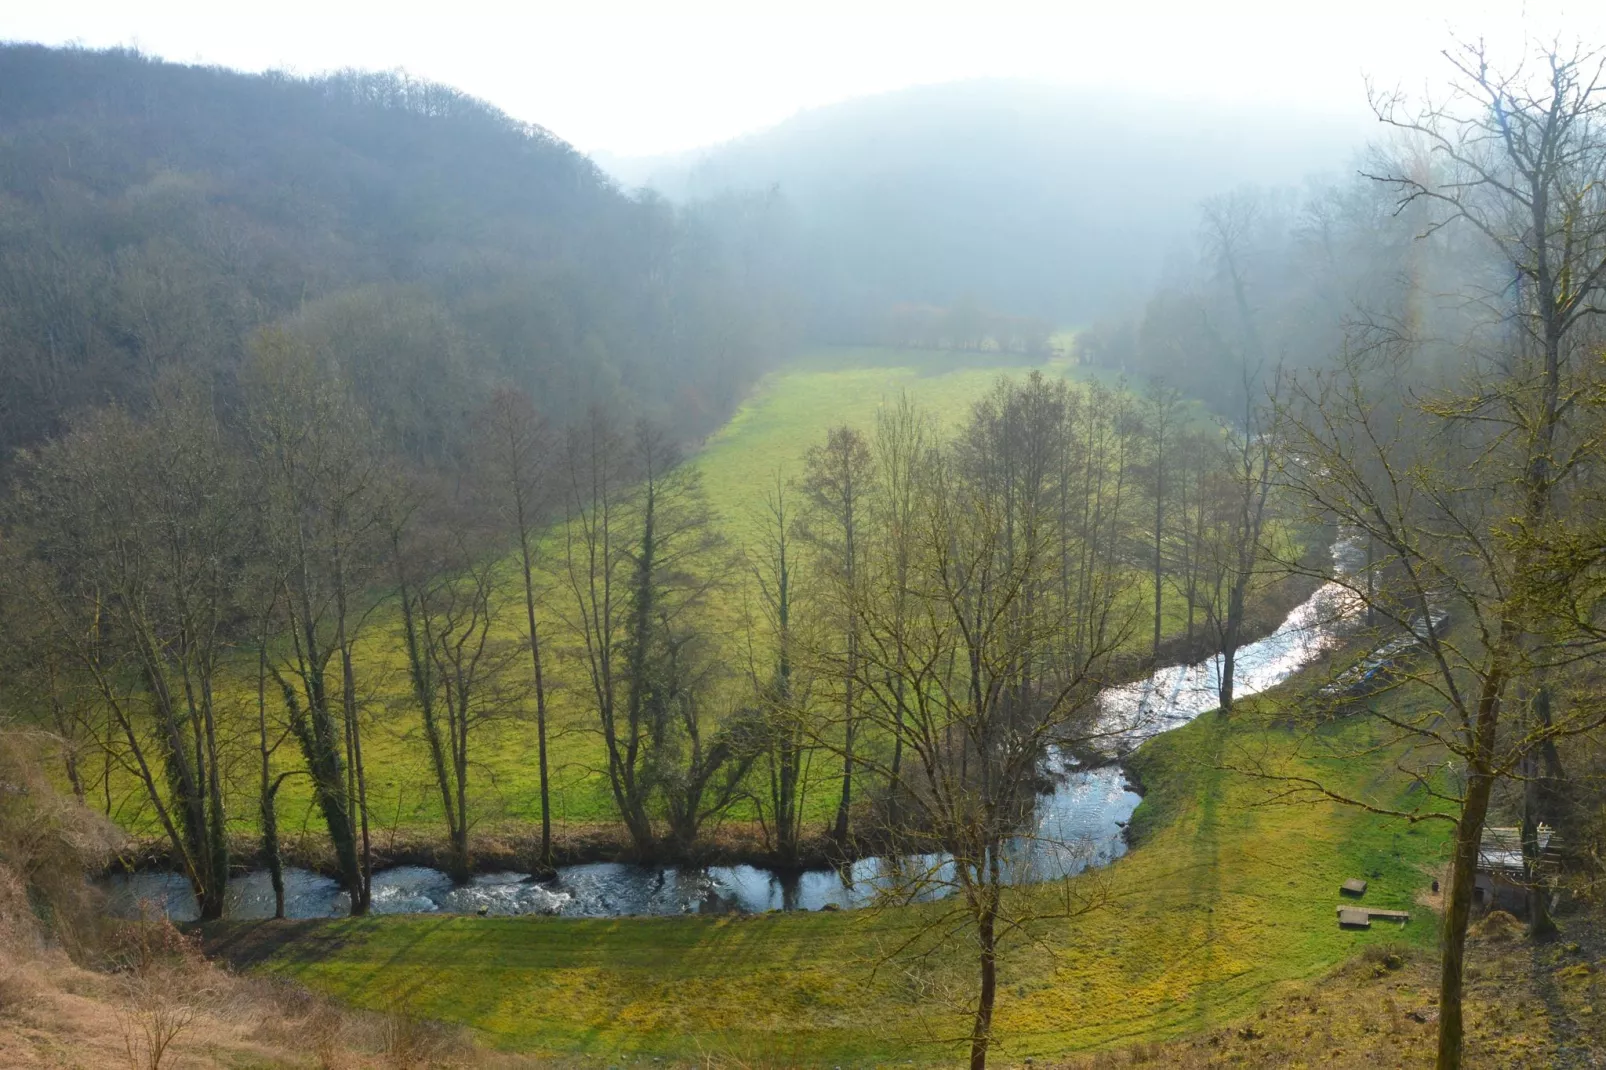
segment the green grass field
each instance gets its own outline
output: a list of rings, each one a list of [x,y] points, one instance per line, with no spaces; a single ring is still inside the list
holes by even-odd
[[[970,406],[1002,376],[1021,376],[1035,369],[1054,376],[1082,377],[1061,355],[1036,366],[1008,363],[1021,358],[988,354],[853,348],[821,350],[801,356],[765,377],[724,428],[710,438],[693,459],[734,552],[751,538],[753,517],[778,470],[785,479],[800,474],[806,450],[822,441],[828,428],[844,423],[870,431],[878,408],[906,394],[948,432],[968,418]],[[407,682],[398,616],[381,605],[359,645],[358,684],[371,721],[363,741],[371,811],[381,848],[392,833],[432,836],[442,831],[441,806]],[[577,663],[558,649],[547,665],[553,676],[551,757],[554,818],[562,827],[613,821],[615,808],[602,771],[605,761],[600,739],[592,729]],[[485,725],[479,730],[471,786],[471,810],[484,833],[515,828],[540,817],[535,727],[532,713]],[[255,684],[244,679],[221,700],[237,707],[225,722],[238,727],[230,766],[231,822],[244,833],[256,829]],[[281,831],[289,838],[320,835],[321,823],[306,777],[292,777],[279,793]],[[113,790],[123,802],[117,817],[126,826],[149,835],[158,831],[131,777]],[[831,771],[821,762],[816,787],[804,798],[808,819],[824,823],[834,808]],[[728,625],[732,665],[739,661],[739,585],[717,617]],[[1145,574],[1133,585],[1134,612],[1143,615],[1133,642],[1146,642],[1151,595]],[[1162,624],[1167,635],[1182,633],[1186,606],[1168,591]],[[505,634],[520,635],[522,608],[509,586]],[[285,770],[301,767],[293,740],[282,746],[277,759]],[[549,625],[548,642],[565,643],[562,631]],[[752,815],[740,806],[731,815],[738,820]],[[731,576],[744,581],[740,567],[730,568]]]
[[[870,431],[879,405],[896,401],[904,391],[942,426],[952,427],[967,418],[970,406],[1002,375],[1024,376],[1033,366],[985,363],[987,355],[868,349],[832,349],[804,355],[765,377],[728,423],[692,458],[734,552],[751,538],[751,522],[778,470],[787,479],[800,473],[805,453],[834,425],[847,424]],[[366,745],[375,817],[386,827],[434,829],[441,820],[439,804],[404,683],[400,645],[383,624],[361,669],[391,711],[380,717]],[[613,820],[613,803],[602,774],[604,755],[571,660],[556,666],[555,717],[560,727],[552,745],[554,817],[562,823],[583,823]],[[489,726],[480,742],[478,813],[488,822],[538,819],[538,786],[534,722],[522,719]],[[822,764],[820,789],[807,796],[810,817],[824,822],[835,804],[823,782],[831,778]],[[316,828],[318,819],[305,789],[286,797],[287,811]],[[720,606],[733,654],[738,647],[739,613],[734,605]],[[1071,368],[1060,359],[1038,367],[1047,374],[1068,375]]]
[[[998,1026],[1005,1058],[1042,1057],[1186,1035],[1245,1017],[1286,982],[1314,978],[1369,945],[1392,941],[1433,945],[1437,918],[1414,903],[1446,849],[1438,824],[1412,826],[1329,804],[1269,804],[1265,785],[1224,770],[1245,755],[1301,774],[1317,770],[1349,789],[1391,802],[1405,790],[1381,756],[1372,765],[1297,758],[1298,734],[1276,724],[1281,703],[1293,701],[1298,680],[1283,691],[1242,703],[1230,724],[1211,714],[1147,744],[1133,763],[1149,789],[1136,822],[1142,840],[1123,860],[1077,881],[1108,896],[1107,906],[1079,919],[1036,926],[1032,941],[1014,940],[1001,963]],[[467,1025],[494,1047],[560,1055],[636,1055],[813,1065],[952,1061],[963,1022],[941,999],[943,991],[970,991],[967,947],[955,940],[926,972],[881,955],[920,926],[926,907],[867,912],[602,920],[411,917],[334,921],[298,930],[263,967],[355,1004]],[[1340,881],[1357,874],[1371,880],[1367,905],[1413,909],[1417,916],[1403,931],[1381,924],[1361,934],[1337,930],[1334,913]],[[1369,741],[1372,722],[1351,719],[1324,727],[1322,740],[1349,748]],[[212,933],[220,943],[276,938],[270,924],[238,923]]]
[[[972,404],[1002,376],[1020,377],[1036,369],[1050,375],[1069,375],[1073,370],[1060,359],[1037,365],[974,363],[989,355],[860,348],[822,350],[796,359],[765,378],[723,429],[711,437],[695,461],[702,471],[710,500],[737,536],[779,471],[789,479],[800,474],[805,451],[821,442],[830,426],[845,424],[870,432],[880,406],[895,402],[905,392],[938,422],[939,430],[951,430],[967,418]]]

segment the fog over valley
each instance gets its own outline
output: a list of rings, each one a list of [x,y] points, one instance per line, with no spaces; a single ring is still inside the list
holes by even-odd
[[[67,0],[0,10],[0,1067],[872,1067],[1588,1067],[1606,1056],[1606,92],[1606,16],[1558,3],[1025,5],[605,1],[417,10],[356,0],[264,6]]]
[[[1374,122],[1288,107],[1213,103],[1000,79],[910,89],[802,113],[775,127],[703,150],[662,158],[604,158],[604,166],[626,188],[645,187],[680,203],[771,191],[788,207],[807,268],[833,308],[897,301],[946,305],[967,297],[1013,313],[1078,324],[1131,303],[1159,277],[1168,256],[1184,254],[1196,228],[1199,201],[1246,184],[1292,188],[1351,169]]]

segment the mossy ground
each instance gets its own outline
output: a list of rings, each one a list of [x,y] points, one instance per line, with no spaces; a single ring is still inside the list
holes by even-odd
[[[1241,705],[1230,721],[1211,714],[1147,744],[1133,762],[1149,791],[1140,812],[1140,841],[1126,857],[1074,885],[1108,900],[1098,911],[1074,920],[1037,924],[1005,954],[997,1019],[1003,1060],[1052,1057],[1199,1034],[1242,1019],[1291,982],[1314,978],[1369,947],[1397,943],[1422,950],[1436,943],[1436,918],[1415,903],[1443,856],[1445,838],[1434,823],[1413,826],[1328,803],[1294,805],[1271,803],[1265,784],[1226,770],[1242,755],[1307,774],[1319,766],[1296,755],[1307,734],[1278,724],[1297,692],[1292,688]],[[863,912],[604,920],[409,917],[336,921],[287,930],[262,967],[364,1007],[405,1008],[419,1016],[469,1025],[492,1047],[565,1056],[621,1054],[833,1065],[949,1061],[963,1016],[947,994],[969,992],[970,956],[961,938],[917,966],[882,954],[921,927],[932,907]],[[1368,904],[1416,910],[1410,925],[1352,933],[1336,928],[1339,882],[1355,874],[1369,877]],[[1404,791],[1381,756],[1363,765],[1320,769],[1350,789],[1391,801]],[[1345,750],[1369,741],[1370,721],[1350,718],[1318,729]],[[220,944],[276,941],[274,925],[242,923],[213,932]]]

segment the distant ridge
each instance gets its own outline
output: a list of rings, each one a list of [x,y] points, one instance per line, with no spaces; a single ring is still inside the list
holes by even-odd
[[[982,80],[913,88],[808,110],[766,130],[688,155],[606,161],[622,183],[646,185],[677,201],[775,187],[798,214],[809,264],[821,291],[816,311],[824,318],[850,317],[856,310],[903,301],[945,305],[969,297],[1009,312],[1079,323],[1151,282],[1173,244],[1190,235],[1198,201],[1246,182],[1276,187],[1344,167],[1370,131],[1359,119],[1170,100],[1012,80]]]

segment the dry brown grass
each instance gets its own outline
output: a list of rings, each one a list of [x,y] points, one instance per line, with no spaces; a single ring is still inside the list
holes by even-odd
[[[427,1068],[531,1065],[484,1053],[461,1031],[423,1022],[399,1008],[382,1015],[346,1009],[286,982],[234,974],[205,959],[195,942],[162,918],[132,923],[107,921],[84,874],[98,869],[120,840],[112,826],[50,786],[31,759],[28,737],[0,730],[0,1068],[126,1068],[130,1070],[191,1070],[203,1067],[301,1067],[325,1070],[423,1070]]]
[[[204,1067],[301,1067],[323,1070],[425,1070],[429,1068],[534,1066],[533,1061],[511,1059],[479,1049],[465,1033],[398,1013],[380,1015],[349,1010],[286,982],[231,974],[191,952],[154,954],[142,964],[101,971],[74,964],[60,949],[44,948],[20,956],[7,949],[0,963],[0,1065],[9,1068],[103,1067],[133,1070],[187,1070]]]

